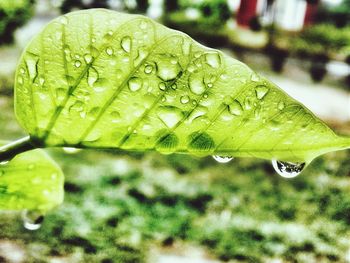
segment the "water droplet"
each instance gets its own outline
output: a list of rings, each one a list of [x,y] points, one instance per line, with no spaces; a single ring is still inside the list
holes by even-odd
[[[145,48],[143,47],[138,49],[138,54],[135,60],[134,61],[134,65],[137,66],[144,61],[144,60],[147,56],[148,54],[148,50]]]
[[[25,82],[24,81],[22,76],[18,76],[17,80],[20,85],[21,85]]]
[[[219,55],[219,53],[215,52],[211,52],[206,54],[206,60],[207,64],[214,68],[219,68],[221,64],[221,59]]]
[[[297,163],[280,161],[276,160],[272,160],[272,163],[273,167],[277,173],[281,176],[285,178],[291,178],[295,177],[300,174],[305,167],[305,163]]]
[[[34,81],[37,75],[37,68],[38,60],[38,56],[35,55],[30,53],[27,53],[27,57],[26,60],[25,60],[28,71],[29,76],[32,81]]]
[[[31,211],[25,210],[22,213],[22,217],[23,225],[27,230],[31,230],[32,231],[37,230],[40,228],[42,223],[44,219],[44,216],[41,214],[35,211]]]
[[[226,163],[230,162],[233,158],[234,157],[228,156],[221,156],[216,155],[212,156],[214,160],[220,163]]]
[[[25,73],[25,69],[24,68],[20,68],[20,73],[23,74]]]
[[[205,92],[205,86],[202,78],[195,74],[192,74],[189,79],[189,86],[191,91],[195,94],[199,95]]]
[[[128,82],[128,86],[131,92],[132,91],[139,91],[137,90],[141,89],[142,85],[142,81],[141,79],[136,77],[132,77]]]
[[[85,62],[88,64],[90,64],[92,62],[93,58],[91,54],[85,54],[84,57]]]
[[[82,150],[77,148],[71,147],[63,147],[63,151],[66,153],[71,154],[75,154],[81,151]]]
[[[159,107],[157,113],[157,114],[159,118],[168,128],[172,128],[176,126],[182,119],[183,118],[183,114],[180,109],[177,108],[172,106],[169,106],[165,107]]]
[[[84,110],[84,106],[85,106],[84,102],[83,102],[79,100],[77,100],[77,102],[76,100],[72,106],[71,105],[69,109],[70,113],[72,111],[82,112]]]
[[[39,78],[39,83],[42,87],[45,82],[45,79],[42,77]]]
[[[239,101],[235,100],[233,102],[228,105],[229,112],[234,115],[240,116],[238,115],[241,115],[243,113],[243,109]]]
[[[250,110],[252,107],[252,103],[250,98],[246,98],[244,102],[244,107],[246,110]]]
[[[146,65],[144,71],[147,75],[148,74],[152,73],[153,69],[153,66],[151,65]]]
[[[162,82],[160,83],[159,84],[159,89],[163,91],[167,90],[166,89],[166,84]]]
[[[122,38],[121,42],[121,46],[124,51],[128,53],[131,51],[131,38],[128,36],[126,36]]]
[[[178,89],[177,88],[177,84],[175,83],[171,85],[171,88],[174,90]]]
[[[278,108],[279,110],[283,110],[285,107],[285,103],[282,101],[281,100],[278,104]]]
[[[260,85],[255,88],[257,98],[260,99],[261,99],[267,94],[269,89],[265,86],[264,85]]]
[[[74,64],[75,66],[75,67],[79,68],[81,66],[81,62],[78,60],[76,60]]]
[[[187,104],[190,100],[189,96],[185,95],[183,96],[181,96],[180,101],[182,104]]]
[[[260,78],[258,75],[259,74],[253,73],[251,76],[251,80],[255,82],[257,82],[261,79]]]
[[[106,52],[109,56],[113,55],[114,51],[113,53],[113,48],[112,47],[108,47],[106,48]]]
[[[158,63],[157,61],[158,69],[157,74],[163,81],[167,81],[175,79],[179,74],[181,70],[181,68],[176,59],[177,58],[175,58],[171,56],[162,56],[161,60]]]
[[[99,75],[96,69],[92,67],[90,67],[88,71],[87,80],[88,85],[91,87],[93,87],[94,83],[98,80]]]
[[[205,115],[206,113],[207,115],[208,110],[207,108],[202,106],[199,106],[195,108],[188,117],[188,120],[187,118],[186,123],[190,123],[194,121],[194,120],[199,118]]]
[[[70,48],[66,45],[65,44],[64,49],[65,57],[68,62],[71,61],[72,55],[71,57],[71,52]]]
[[[121,116],[119,112],[117,111],[112,111],[110,114],[110,115],[112,118],[112,122],[115,123],[120,121]]]
[[[68,18],[66,16],[63,16],[59,17],[59,22],[65,25],[69,24],[68,23]]]

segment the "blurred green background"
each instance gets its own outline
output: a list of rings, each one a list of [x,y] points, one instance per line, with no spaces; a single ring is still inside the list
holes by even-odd
[[[39,230],[31,231],[24,229],[19,212],[0,211],[0,262],[102,262],[209,263],[226,262],[350,262],[350,151],[332,153],[317,159],[298,177],[290,180],[279,177],[268,162],[254,159],[235,159],[227,164],[220,164],[211,158],[197,158],[185,155],[161,155],[157,153],[134,153],[122,151],[73,151],[69,149],[51,149],[47,150],[61,166],[66,176],[65,189],[66,193],[64,204],[48,214]],[[0,8],[0,139],[13,140],[24,135],[13,114],[13,84],[15,67],[22,50],[31,38],[49,21],[62,13],[85,8],[100,7],[126,12],[145,14],[168,26],[185,32],[200,42],[219,49],[244,62],[261,74],[267,76],[308,107],[339,133],[350,135],[350,0],[311,1],[299,0],[214,0],[178,1],[146,0],[1,0]]]

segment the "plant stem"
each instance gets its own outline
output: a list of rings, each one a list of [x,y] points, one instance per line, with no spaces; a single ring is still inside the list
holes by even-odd
[[[26,136],[26,137],[20,139],[0,147],[0,162],[4,161],[8,161],[15,157],[16,155],[29,150],[35,149],[36,147],[31,140],[30,136]]]

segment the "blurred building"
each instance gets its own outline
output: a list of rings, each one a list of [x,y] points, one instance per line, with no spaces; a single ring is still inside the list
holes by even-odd
[[[237,22],[240,27],[248,27],[258,19],[264,25],[275,23],[279,28],[290,31],[300,31],[304,26],[312,23],[319,4],[318,0],[311,1],[303,0],[245,0],[240,2],[237,14]]]

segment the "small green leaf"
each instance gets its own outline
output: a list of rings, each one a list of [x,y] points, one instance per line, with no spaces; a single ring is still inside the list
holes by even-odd
[[[8,162],[4,162],[0,164],[0,210],[20,210],[24,209],[38,211],[42,213],[52,209],[62,203],[64,194],[63,185],[64,177],[62,172],[56,163],[46,154],[41,150],[33,150],[17,155],[15,158]]]
[[[33,138],[47,146],[64,146],[126,149],[144,151],[154,149],[165,153],[182,152],[200,155],[237,156],[307,162],[324,153],[349,147],[350,140],[336,135],[333,131],[301,104],[291,98],[268,80],[259,76],[244,64],[216,50],[204,47],[183,33],[169,29],[143,16],[124,14],[101,9],[93,9],[71,13],[54,20],[30,43],[23,54],[16,73],[16,112],[18,120]]]

